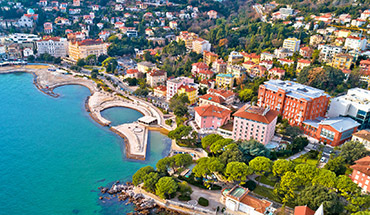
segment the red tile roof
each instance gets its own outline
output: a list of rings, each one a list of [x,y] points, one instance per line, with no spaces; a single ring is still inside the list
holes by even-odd
[[[278,112],[274,110],[271,110],[265,111],[266,109],[262,107],[255,106],[251,106],[247,104],[233,114],[233,116],[252,120],[268,124],[272,122],[278,115]]]
[[[158,70],[155,69],[151,70],[148,74],[148,75],[153,76],[161,76],[165,75],[166,72],[162,70]]]
[[[308,207],[306,206],[299,206],[295,207],[294,211],[294,215],[314,215],[315,213],[315,211],[314,211]]]
[[[178,90],[183,89],[185,89],[186,92],[191,92],[197,90],[196,88],[186,85],[181,85],[178,89]]]
[[[136,69],[128,69],[126,72],[126,74],[134,74],[140,72]]]
[[[354,162],[356,164],[349,167],[353,169],[361,172],[368,176],[370,176],[370,156],[366,156],[366,157],[360,159]]]
[[[219,104],[224,103],[225,100],[221,97],[216,95],[208,94],[207,94],[200,96],[199,99],[202,99],[214,102],[219,103]]]
[[[163,91],[167,91],[167,90],[166,86],[161,85],[154,88],[157,90],[159,90],[163,92]]]
[[[205,105],[203,106],[195,107],[194,110],[202,117],[213,117],[224,118],[230,115],[231,113],[231,111],[223,108],[212,105]]]
[[[79,44],[77,45],[82,46],[86,46],[95,45],[99,45],[103,43],[104,42],[100,39],[95,39],[97,40],[91,39],[86,39],[77,43]]]
[[[226,99],[227,98],[232,97],[230,96],[235,96],[236,94],[230,90],[226,90],[218,89],[220,90],[213,89],[209,89],[208,92],[208,94],[213,94],[218,95]]]

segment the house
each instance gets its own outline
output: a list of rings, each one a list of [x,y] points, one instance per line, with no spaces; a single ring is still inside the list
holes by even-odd
[[[299,72],[305,67],[307,67],[311,65],[311,61],[302,59],[300,60],[298,60],[297,65],[297,71]]]
[[[177,94],[179,88],[183,85],[190,85],[194,83],[194,79],[186,77],[178,77],[176,78],[167,80],[167,89],[166,98],[168,102],[175,94]]]
[[[370,151],[370,130],[362,130],[358,131],[352,135],[352,139],[350,140],[354,141],[357,141],[361,143],[365,146],[366,149]]]
[[[313,53],[313,49],[307,46],[303,47],[302,47],[299,52],[301,56],[303,56],[305,58],[311,58]]]
[[[281,78],[285,75],[285,71],[284,69],[276,68],[276,67],[268,71],[268,76],[269,74],[270,79],[283,79]]]
[[[167,78],[167,72],[163,71],[164,70],[152,69],[151,71],[147,73],[146,80],[147,80],[146,82],[150,87],[154,87],[159,85],[160,84],[164,84],[166,82]]]
[[[34,53],[32,49],[33,48],[27,47],[23,49],[23,57],[26,58],[29,56],[34,55]]]
[[[196,38],[198,39],[193,40],[192,50],[197,53],[200,54],[201,54],[205,51],[210,51],[211,47],[211,43],[210,45],[209,41],[205,40],[201,38]]]
[[[212,105],[202,105],[204,106],[199,106],[194,108],[195,114],[195,121],[199,128],[208,129],[216,129],[221,126],[225,124],[230,120],[230,116],[231,112],[230,110],[219,107]]]
[[[330,62],[332,58],[333,58],[335,54],[339,54],[342,53],[342,47],[338,46],[326,45],[319,45],[318,48],[319,51],[320,49],[320,59],[324,61],[325,62]]]
[[[126,72],[125,79],[128,78],[135,78],[137,79],[142,77],[142,73],[137,69],[128,69]]]
[[[262,52],[260,56],[260,60],[262,61],[266,60],[271,61],[273,61],[274,58],[276,58],[276,55],[272,54],[268,52]]]
[[[221,97],[227,105],[231,105],[232,104],[236,101],[237,97],[237,94],[230,90],[218,89],[208,89],[207,94],[214,95]]]
[[[236,64],[243,61],[244,60],[244,56],[238,52],[234,51],[233,51],[229,54],[228,59],[228,63],[231,64]]]
[[[360,27],[366,23],[366,20],[362,19],[353,19],[351,22],[351,26],[353,26]]]
[[[153,69],[156,68],[156,65],[150,62],[146,61],[141,61],[143,62],[139,62],[137,65],[137,67],[139,71],[140,72],[144,74]]]
[[[225,100],[220,96],[213,94],[208,94],[208,93],[201,96],[199,96],[199,103],[198,101],[199,106],[210,105],[212,105],[226,109],[230,109],[229,108],[225,106]]]
[[[32,15],[28,14],[24,14],[21,18],[19,18],[17,22],[17,26],[25,28],[32,28],[34,26],[35,22],[35,20]]]
[[[277,120],[278,112],[267,107],[268,108],[253,106],[247,104],[233,114],[234,118],[233,127],[233,134],[232,139],[237,140],[247,140],[254,139],[260,142],[265,145],[269,143],[274,136],[276,124]]]
[[[255,64],[259,64],[260,62],[260,57],[261,59],[260,55],[258,55],[255,53],[247,54],[249,53],[241,52],[243,53],[239,53],[243,55],[245,63],[247,61],[251,61],[255,63]]]
[[[73,4],[71,4],[75,7],[80,7],[81,5],[80,0],[73,0]]]
[[[216,73],[226,73],[227,65],[228,64],[221,59],[218,59],[212,63],[212,70]]]
[[[341,117],[327,118],[319,117],[313,120],[307,120],[303,121],[302,126],[305,134],[315,139],[316,139],[322,143],[330,145],[334,147],[343,144],[351,139],[353,133],[355,133],[360,124],[354,120],[348,117]]]
[[[230,90],[233,86],[234,82],[234,78],[232,74],[230,74],[220,73],[216,75],[216,86],[220,88],[230,88]]]
[[[187,85],[181,85],[178,89],[177,93],[180,94],[185,94],[188,98],[190,104],[195,104],[197,102],[198,96],[198,89],[192,86],[185,84]]]
[[[107,55],[107,49],[109,45],[108,43],[104,43],[101,39],[95,39],[97,40],[91,39],[84,39],[86,40],[78,41],[70,41],[69,46],[69,56],[72,60],[76,61],[79,59],[85,58],[89,55],[96,55],[97,57],[101,55]]]
[[[267,72],[267,68],[263,67],[265,66],[257,65],[255,65],[250,68],[250,72],[248,73],[251,77],[255,77],[257,76],[261,77],[265,76]]]
[[[316,47],[318,45],[322,43],[323,39],[324,39],[322,35],[316,34],[314,36],[313,34],[310,38],[310,46]]]
[[[225,204],[226,210],[234,211],[237,213],[256,215],[272,214],[272,207],[273,203],[267,200],[263,199],[259,199],[249,194],[249,189],[237,185],[230,189],[224,188],[221,192],[222,196],[220,201]]]
[[[370,117],[369,119],[370,113],[370,91],[364,89],[358,88],[354,88],[348,90],[347,94],[331,99],[330,105],[327,114],[328,117],[334,117],[343,116],[350,117],[360,123],[359,129],[370,129]]]
[[[331,66],[335,68],[342,69],[350,69],[352,65],[353,59],[353,57],[352,56],[348,54],[343,54],[342,53],[334,55],[333,60],[332,58]]]
[[[260,66],[264,66],[267,70],[270,70],[273,66],[273,61],[269,60],[264,60],[259,63]]]
[[[350,37],[351,31],[346,29],[342,29],[337,31],[337,35],[336,36],[340,38],[347,38],[349,35]]]
[[[208,65],[209,65],[218,59],[219,56],[213,52],[207,51],[205,50],[203,53],[203,61]]]
[[[286,65],[290,66],[294,64],[294,61],[292,60],[287,59],[283,58],[281,59],[279,59],[278,62],[282,65]]]
[[[209,67],[206,63],[202,62],[197,62],[199,63],[194,63],[192,64],[192,68],[191,72],[193,76],[197,76],[200,71],[203,70],[208,70],[209,68]]]
[[[358,185],[364,192],[370,192],[370,188],[369,184],[370,178],[370,156],[366,156],[366,157],[360,159],[356,161],[354,165],[350,166],[351,169],[353,169],[351,176],[352,181]]]
[[[166,97],[166,93],[167,89],[166,86],[160,85],[156,87],[154,87],[154,95],[155,97],[164,98]]]
[[[48,37],[50,38],[40,40],[36,42],[37,50],[37,55],[43,54],[47,53],[56,58],[59,57],[66,57],[68,53],[68,42],[66,38],[54,37]]]
[[[43,25],[44,29],[44,33],[47,34],[51,34],[53,31],[53,24],[50,22],[45,22]]]
[[[295,38],[287,38],[289,39],[285,39],[283,43],[283,48],[284,48],[294,53],[295,52],[299,51],[300,46],[300,42],[301,42],[299,39]]]
[[[250,72],[252,68],[252,67],[256,65],[254,62],[250,61],[245,61],[247,62],[243,62],[242,65],[247,71],[249,74]]]
[[[21,45],[22,44],[17,43],[13,43],[13,44],[7,46],[7,58],[13,60],[21,59],[23,56]]]
[[[315,88],[290,81],[270,80],[259,86],[258,99],[258,105],[262,107],[269,107],[274,110],[277,110],[283,118],[288,120],[291,125],[296,125],[300,126],[304,120],[315,119],[318,117],[324,117],[331,97],[323,91]]]
[[[68,33],[67,35],[67,39],[70,41],[82,41],[86,39],[86,34],[82,32],[76,32],[74,33]]]
[[[362,50],[362,51],[366,50],[367,41],[366,37],[362,37],[350,36],[348,38],[347,36],[344,47],[347,48],[357,50]]]
[[[145,34],[150,37],[150,36],[154,36],[154,32],[153,29],[146,28],[148,29],[145,30]]]
[[[176,37],[176,41],[178,42],[180,41],[184,41],[185,43],[186,48],[190,50],[194,49],[193,48],[193,41],[198,38],[198,35],[194,33],[191,33],[187,31],[183,31],[179,33],[181,34],[180,35]]]
[[[319,208],[315,211],[314,211],[308,207],[306,206],[298,206],[294,208],[294,215],[324,215],[323,204],[321,204]]]
[[[210,20],[211,19],[217,19],[218,15],[217,11],[213,10],[211,10],[207,12],[207,14]]]
[[[177,29],[177,27],[178,25],[176,21],[170,21],[169,23],[169,27],[172,29]]]
[[[109,31],[101,31],[99,34],[99,38],[104,41],[106,41],[109,37],[111,34]]]
[[[275,49],[274,53],[278,59],[283,58],[290,57],[288,56],[293,56],[294,53],[291,51],[287,49],[283,48],[278,48],[280,49]]]
[[[200,79],[201,80],[208,80],[212,78],[214,74],[211,70],[205,69],[207,70],[200,70],[198,74],[198,76]]]
[[[370,16],[370,10],[366,10],[362,12],[360,16],[360,19],[367,20]]]

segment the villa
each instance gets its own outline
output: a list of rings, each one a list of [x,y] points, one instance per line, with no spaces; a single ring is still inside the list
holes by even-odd
[[[223,108],[208,104],[208,105],[199,106],[194,108],[195,112],[195,121],[199,128],[214,129],[216,129],[221,126],[227,123],[230,119],[230,117],[231,111]]]

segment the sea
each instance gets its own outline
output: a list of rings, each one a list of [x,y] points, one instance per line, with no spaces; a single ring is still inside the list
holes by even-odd
[[[91,94],[87,88],[75,85],[56,88],[54,91],[60,95],[57,99],[41,93],[32,83],[33,75],[26,73],[0,74],[0,200],[0,214],[13,215],[34,215],[104,214],[108,215],[125,214],[133,211],[133,205],[115,200],[99,200],[99,186],[109,186],[118,179],[122,182],[130,181],[132,176],[139,168],[149,165],[154,166],[158,160],[169,154],[171,140],[158,132],[149,131],[149,142],[146,161],[139,161],[126,159],[123,139],[109,130],[95,122],[89,115],[84,106],[85,100]],[[112,125],[134,121],[143,115],[135,110],[124,108],[111,108],[102,112],[103,116],[112,121]]]

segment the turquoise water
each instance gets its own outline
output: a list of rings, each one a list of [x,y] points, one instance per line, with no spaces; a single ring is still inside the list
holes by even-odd
[[[125,206],[124,204],[104,205],[98,198],[97,188],[118,180],[130,180],[132,174],[138,169],[146,165],[153,165],[169,152],[169,140],[157,132],[150,132],[148,156],[147,161],[133,161],[125,159],[123,140],[112,132],[93,121],[84,108],[84,100],[89,94],[88,89],[80,86],[67,86],[58,88],[54,91],[62,96],[58,98],[52,98],[38,91],[32,83],[32,75],[24,73],[0,75],[0,167],[1,171],[0,184],[0,214],[36,214],[40,215],[61,214],[124,214],[132,210],[132,206]]]
[[[119,125],[125,123],[131,123],[137,121],[137,119],[143,116],[144,115],[135,110],[121,107],[114,107],[105,110],[101,112],[101,115],[105,118],[111,121],[111,125],[114,126]]]

